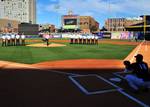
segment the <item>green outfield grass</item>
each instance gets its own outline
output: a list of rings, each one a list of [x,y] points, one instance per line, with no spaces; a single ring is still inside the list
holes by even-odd
[[[122,45],[103,44],[95,45],[71,45],[68,43],[63,43],[67,45],[66,47],[45,48],[41,48],[27,47],[20,46],[2,47],[0,45],[0,60],[10,61],[22,63],[31,64],[46,61],[62,60],[71,59],[124,59],[135,47],[136,46]]]

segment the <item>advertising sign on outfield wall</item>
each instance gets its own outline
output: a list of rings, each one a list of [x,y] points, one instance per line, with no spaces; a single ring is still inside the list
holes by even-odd
[[[111,39],[132,39],[133,37],[133,32],[130,32],[127,31],[123,32],[112,32],[111,37]]]
[[[121,35],[121,32],[112,32],[111,37],[111,39],[120,39]]]

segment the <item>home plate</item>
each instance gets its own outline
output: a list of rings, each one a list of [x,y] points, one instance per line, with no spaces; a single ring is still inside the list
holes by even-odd
[[[111,78],[108,80],[115,82],[121,82],[121,79],[119,78]]]

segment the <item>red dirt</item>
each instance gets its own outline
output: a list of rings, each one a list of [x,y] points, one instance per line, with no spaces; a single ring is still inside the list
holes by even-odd
[[[52,61],[42,62],[37,64],[33,64],[32,66],[44,69],[46,68],[47,69],[88,69],[86,68],[91,69],[123,69],[123,63],[122,65],[123,60],[118,60],[112,59],[114,60],[99,59],[101,60],[95,59],[80,59],[76,60],[68,60],[56,61]],[[107,43],[121,45],[137,45],[141,43],[139,42],[134,42],[122,41],[124,42],[116,41],[104,40],[100,40],[99,43]],[[69,42],[69,40],[50,40],[50,42],[61,42],[59,43]]]
[[[50,69],[88,69],[86,68],[91,69],[108,69],[119,68],[117,69],[123,68],[122,64],[122,60],[109,60],[101,59],[103,60],[91,59],[79,59],[77,60],[69,60],[57,61],[41,62],[43,63],[33,64],[32,66],[44,69],[44,68],[48,69],[52,68]]]

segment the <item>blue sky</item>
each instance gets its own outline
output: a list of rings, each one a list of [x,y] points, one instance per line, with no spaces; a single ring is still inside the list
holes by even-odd
[[[101,27],[104,25],[104,21],[108,18],[117,17],[137,17],[143,14],[150,14],[150,0],[37,0],[37,23],[39,24],[43,24],[48,23],[56,25],[58,27],[62,26],[61,25],[61,16],[67,14],[68,10],[72,10],[74,14],[81,15],[85,15],[94,17],[100,24],[100,28]]]

